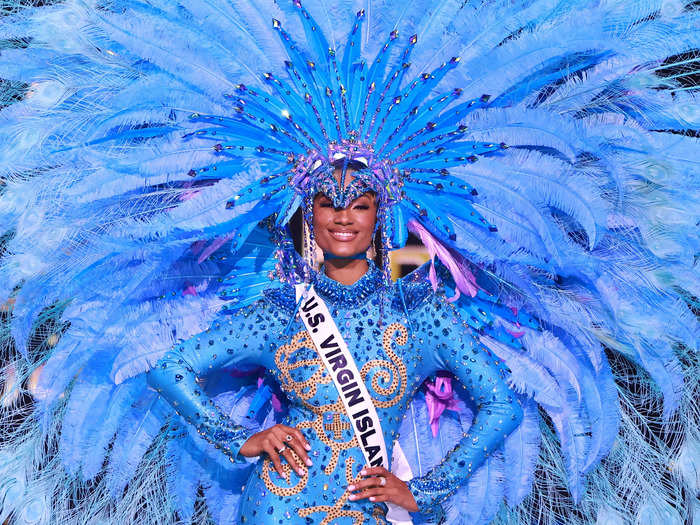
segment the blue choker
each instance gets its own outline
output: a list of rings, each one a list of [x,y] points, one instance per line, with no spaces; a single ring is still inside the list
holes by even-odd
[[[366,259],[366,252],[361,252],[357,254],[350,256],[338,256],[328,252],[323,251],[324,260],[340,260],[344,259],[351,260],[357,260]]]

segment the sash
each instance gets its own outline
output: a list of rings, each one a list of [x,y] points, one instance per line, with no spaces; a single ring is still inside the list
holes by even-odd
[[[297,302],[300,304],[299,313],[322,361],[333,380],[342,401],[361,450],[369,466],[381,466],[391,469],[381,424],[374,405],[355,362],[342,336],[325,303],[311,286],[307,289],[307,285],[299,284],[295,286]],[[392,523],[403,525],[413,524],[406,509],[391,503],[386,503],[388,508],[387,519]]]

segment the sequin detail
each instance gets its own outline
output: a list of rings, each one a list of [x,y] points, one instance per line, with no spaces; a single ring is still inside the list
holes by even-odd
[[[150,380],[183,417],[235,462],[243,460],[236,455],[246,436],[244,427],[231,426],[222,412],[207,396],[204,387],[208,374],[224,368],[265,367],[269,380],[279,385],[289,401],[289,411],[281,423],[299,428],[313,448],[309,454],[313,464],[302,477],[285,465],[283,478],[278,477],[269,460],[261,458],[247,482],[241,506],[241,521],[265,525],[293,522],[316,524],[327,523],[354,525],[380,522],[383,518],[375,503],[365,500],[349,501],[346,485],[357,480],[364,460],[347,414],[337,392],[299,318],[293,316],[293,290],[289,287],[272,291],[266,298],[215,323],[210,330],[177,346],[152,370]],[[397,284],[386,285],[381,271],[371,264],[367,273],[351,287],[342,285],[321,274],[313,279],[358,365],[377,410],[390,456],[404,415],[424,380],[441,370],[448,370],[467,388],[477,417],[452,452],[433,469],[408,483],[421,511],[435,518],[442,514],[441,505],[502,444],[504,437],[516,427],[522,415],[521,407],[504,382],[500,362],[479,341],[478,334],[446,299],[443,289],[435,293],[425,279],[425,267]]]
[[[344,285],[326,276],[323,271],[318,273],[314,282],[314,286],[318,293],[327,301],[339,307],[345,307],[357,305],[363,302],[370,297],[384,288],[384,282],[382,272],[378,270],[373,261],[368,261],[368,270],[358,281],[351,285]]]

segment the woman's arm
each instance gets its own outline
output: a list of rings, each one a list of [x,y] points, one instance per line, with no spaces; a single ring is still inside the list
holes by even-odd
[[[503,378],[499,359],[480,343],[476,334],[464,323],[456,309],[441,296],[435,304],[437,318],[441,320],[443,330],[435,330],[435,366],[439,369],[450,370],[468,390],[471,400],[476,404],[478,411],[468,434],[464,436],[453,450],[449,452],[442,462],[422,477],[412,479],[408,484],[420,511],[424,513],[431,513],[461,486],[466,483],[469,477],[518,425],[522,419],[522,409]]]
[[[253,433],[244,427],[236,424],[222,412],[204,392],[201,385],[207,375],[219,369],[227,367],[251,367],[263,364],[264,349],[272,345],[272,335],[281,332],[280,322],[265,313],[262,305],[249,307],[234,314],[219,317],[209,329],[177,345],[163,356],[148,374],[148,383],[161,394],[189,424],[194,425],[201,436],[218,448],[233,462],[245,462],[244,458],[238,453],[240,448]]]

